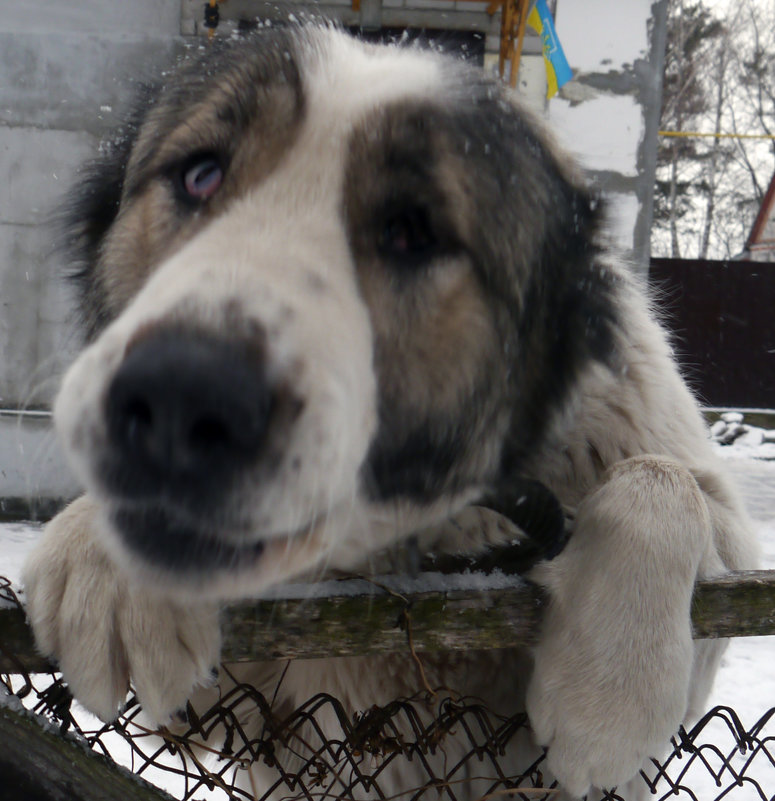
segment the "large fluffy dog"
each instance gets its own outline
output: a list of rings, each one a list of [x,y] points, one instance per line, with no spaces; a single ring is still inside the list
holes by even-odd
[[[501,499],[527,478],[551,490],[571,522],[570,541],[557,557],[539,562],[531,574],[552,597],[538,645],[530,655],[514,651],[427,657],[433,681],[482,698],[500,710],[527,708],[534,736],[508,757],[514,765],[540,746],[548,747],[548,766],[570,795],[626,782],[704,700],[722,647],[691,640],[690,599],[696,578],[755,565],[745,515],[710,452],[700,417],[637,285],[601,244],[599,207],[574,169],[499,83],[462,64],[419,50],[367,46],[325,27],[306,27],[225,44],[182,68],[148,103],[128,133],[84,178],[69,231],[79,261],[83,311],[91,342],[67,374],[54,411],[59,434],[87,493],[54,519],[25,571],[29,610],[41,650],[57,658],[78,699],[105,719],[117,714],[131,679],[148,714],[164,723],[218,662],[217,601],[248,596],[301,573],[369,565],[381,552],[418,531],[421,547],[450,552],[483,549],[500,529],[437,525],[483,499]],[[286,709],[317,691],[330,691],[356,711],[418,689],[404,656],[293,662],[280,684],[276,703]],[[250,679],[271,698],[284,665],[253,666]],[[395,792],[413,788],[414,763],[394,766]]]

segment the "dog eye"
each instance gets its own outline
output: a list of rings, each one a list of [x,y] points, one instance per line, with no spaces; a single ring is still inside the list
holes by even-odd
[[[391,213],[386,216],[378,242],[378,249],[381,255],[397,260],[419,260],[429,257],[437,246],[437,239],[434,232],[427,209],[417,206],[411,206]]]
[[[221,185],[224,174],[223,168],[219,160],[215,156],[209,155],[199,155],[188,161],[184,166],[181,173],[181,183],[186,198],[198,202],[204,202],[214,195]]]

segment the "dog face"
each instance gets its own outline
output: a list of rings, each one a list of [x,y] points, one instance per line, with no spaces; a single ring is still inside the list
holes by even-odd
[[[610,280],[594,264],[595,203],[499,84],[459,63],[417,50],[367,46],[328,28],[311,27],[256,35],[240,43],[227,43],[183,68],[150,100],[130,134],[86,176],[70,217],[70,243],[81,265],[82,307],[92,341],[67,374],[54,412],[60,435],[86,489],[102,502],[109,545],[144,574],[221,595],[274,583],[328,558],[342,564],[419,527],[438,521],[509,478],[540,445],[542,433],[566,401],[575,375],[587,360],[611,358],[613,318]]]

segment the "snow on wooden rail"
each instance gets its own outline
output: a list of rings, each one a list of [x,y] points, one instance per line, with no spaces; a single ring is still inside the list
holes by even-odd
[[[536,586],[514,578],[495,588],[466,575],[440,577],[438,589],[420,591],[421,582],[385,583],[390,580],[351,579],[303,588],[297,585],[291,597],[275,597],[228,606],[223,613],[224,641],[222,657],[225,662],[352,655],[403,651],[409,640],[416,651],[487,649],[531,644],[536,638],[546,597]],[[695,639],[775,634],[775,570],[739,572],[720,578],[699,582],[694,593],[692,616]],[[12,600],[0,603],[0,672],[33,672],[51,669],[47,661],[38,655],[21,607]]]

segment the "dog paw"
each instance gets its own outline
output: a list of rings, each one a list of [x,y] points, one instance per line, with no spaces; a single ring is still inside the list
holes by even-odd
[[[661,714],[648,707],[623,710],[613,708],[618,701],[606,702],[599,697],[593,704],[587,700],[588,687],[559,688],[549,675],[546,681],[532,683],[528,712],[536,741],[547,748],[546,768],[571,797],[582,798],[593,788],[600,790],[620,787],[635,777],[649,755],[657,756],[663,752],[670,736],[677,728],[680,715],[669,718],[666,727],[652,725]]]
[[[25,565],[24,578],[27,612],[40,652],[56,661],[75,698],[104,721],[114,719],[125,703],[130,681],[146,714],[157,724],[167,724],[178,709],[183,708],[195,686],[212,683],[212,672],[219,659],[220,641],[217,607],[175,602],[133,583],[119,571],[99,545],[94,504],[85,496],[72,504],[49,523],[42,538]]]
[[[527,710],[538,744],[548,747],[547,766],[565,789],[580,797],[591,787],[610,789],[633,778],[647,758],[661,755],[687,713],[693,666],[696,662],[690,622],[691,596],[700,558],[710,537],[710,520],[692,476],[676,464],[654,456],[624,461],[609,473],[607,480],[579,506],[575,529],[564,551],[555,560],[538,565],[530,576],[547,590],[550,598],[543,621],[540,640],[534,650],[534,666],[527,697]]]
[[[574,796],[583,797],[591,787],[603,790],[621,786],[635,776],[647,758],[661,756],[686,714],[693,649],[688,624],[683,637],[675,632],[667,638],[662,630],[651,634],[643,628],[641,641],[629,648],[627,634],[621,636],[600,617],[600,628],[576,613],[585,606],[583,599],[577,599],[571,607],[551,610],[545,622],[555,635],[540,642],[534,653],[534,669],[528,689],[527,710],[537,743],[548,748],[547,766],[563,788]]]

